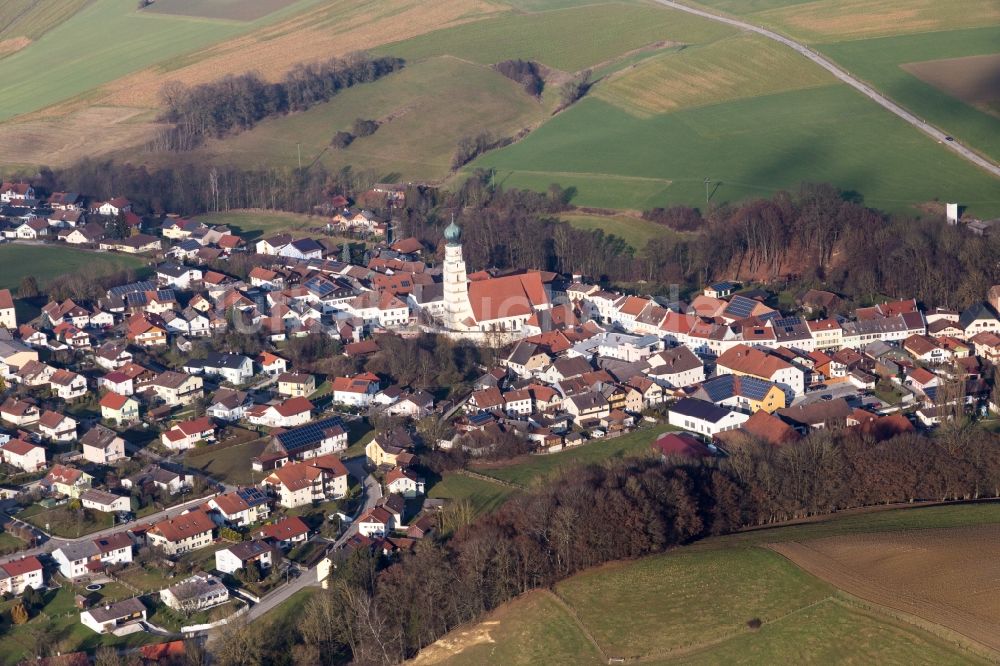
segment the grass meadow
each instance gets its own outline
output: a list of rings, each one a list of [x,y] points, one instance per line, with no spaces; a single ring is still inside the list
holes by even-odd
[[[428,497],[446,499],[453,501],[468,500],[476,516],[495,510],[501,505],[516,491],[508,486],[456,473],[446,475],[428,490]]]
[[[965,201],[973,213],[989,215],[1000,212],[1000,183],[931,141],[906,124],[842,85],[786,92],[642,118],[635,117],[600,99],[585,99],[520,142],[482,157],[470,166],[496,168],[498,181],[508,186],[544,190],[552,183],[578,188],[575,205],[638,209],[679,204],[706,206],[705,178],[711,179],[712,203],[732,202],[751,196],[767,196],[779,189],[795,189],[802,181],[829,182],[845,190],[859,192],[867,204],[891,211],[904,211],[933,199]]]
[[[676,233],[667,227],[653,222],[629,215],[616,215],[612,216],[569,213],[561,215],[560,219],[567,221],[574,227],[588,231],[600,229],[607,235],[615,235],[622,239],[637,251],[642,250],[648,241],[655,237]]]
[[[56,245],[28,245],[17,243],[0,244],[0,287],[16,290],[22,278],[29,275],[36,277],[40,285],[44,286],[51,278],[80,271],[84,266],[95,267],[111,272],[127,268],[138,268],[147,264],[144,259],[132,256],[103,252],[99,253],[91,251]]]
[[[534,663],[550,649],[554,663],[597,664],[619,659],[657,664],[784,663],[808,664],[867,663],[974,664],[987,662],[951,643],[936,626],[910,624],[868,606],[798,567],[763,544],[841,534],[970,526],[1000,522],[1000,503],[986,503],[884,511],[833,518],[808,524],[773,528],[714,538],[670,552],[633,561],[617,562],[583,572],[557,584],[552,591],[535,590],[502,606],[476,624],[463,626],[428,648],[416,659],[416,664]],[[752,618],[762,621],[759,630],[747,625]]]

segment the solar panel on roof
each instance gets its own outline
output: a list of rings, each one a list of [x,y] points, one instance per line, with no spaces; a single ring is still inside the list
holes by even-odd
[[[725,311],[727,315],[737,318],[745,318],[751,315],[756,305],[756,301],[739,296],[734,296]]]
[[[290,453],[313,445],[324,439],[324,431],[334,427],[344,427],[340,417],[332,417],[300,426],[276,435],[278,442]]]
[[[157,290],[157,284],[152,281],[140,281],[128,284],[116,286],[107,291],[110,295],[123,297],[128,294],[136,292],[155,291]]]
[[[802,325],[802,320],[798,317],[791,317],[775,318],[772,324],[776,327],[790,328]]]
[[[267,496],[263,493],[261,489],[253,487],[248,487],[237,490],[237,495],[251,506],[261,504],[267,502]]]

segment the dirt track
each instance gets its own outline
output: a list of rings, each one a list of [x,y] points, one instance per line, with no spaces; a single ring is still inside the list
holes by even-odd
[[[946,628],[1000,657],[1000,524],[976,527],[851,535],[805,541],[771,544],[771,548],[807,571],[852,595],[879,605],[909,614]]]

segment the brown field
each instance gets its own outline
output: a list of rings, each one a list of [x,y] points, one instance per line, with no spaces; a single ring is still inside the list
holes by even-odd
[[[102,104],[150,108],[158,106],[158,95],[164,83],[175,79],[191,85],[213,81],[225,75],[254,71],[271,80],[277,79],[298,62],[321,60],[417,36],[437,29],[478,19],[506,8],[486,0],[440,0],[430,3],[419,0],[391,0],[375,3],[352,0],[333,0],[289,19],[222,43],[165,65],[149,68],[109,84],[105,89]]]
[[[760,13],[760,17],[807,39],[818,41],[833,41],[984,26],[1000,22],[1000,3],[992,0],[816,0],[812,2],[792,5]]]
[[[86,156],[120,150],[140,144],[151,136],[157,125],[138,117],[148,113],[145,109],[114,107],[86,107],[60,116],[37,114],[0,124],[0,144],[7,159],[22,164],[57,166],[66,166]]]
[[[0,58],[7,56],[20,50],[31,44],[32,40],[26,37],[17,37],[13,38],[0,40]]]
[[[910,615],[953,632],[954,637],[993,652],[994,657],[1000,656],[1000,597],[997,593],[997,584],[1000,579],[1000,524],[983,526],[850,535],[775,544],[770,547],[808,572],[853,595],[869,602]]]
[[[904,70],[931,85],[966,103],[1000,117],[1000,54],[985,55],[902,64]]]
[[[156,0],[142,11],[147,12],[215,19],[242,21],[252,21],[268,15],[291,4],[296,0]]]

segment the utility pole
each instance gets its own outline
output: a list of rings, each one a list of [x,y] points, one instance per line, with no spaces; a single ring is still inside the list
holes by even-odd
[[[301,153],[301,143],[297,141],[298,163],[298,167],[301,171],[302,166]]]
[[[705,195],[706,207],[709,203],[710,195],[709,189],[711,182],[711,178],[706,177],[704,181],[705,189]]]

